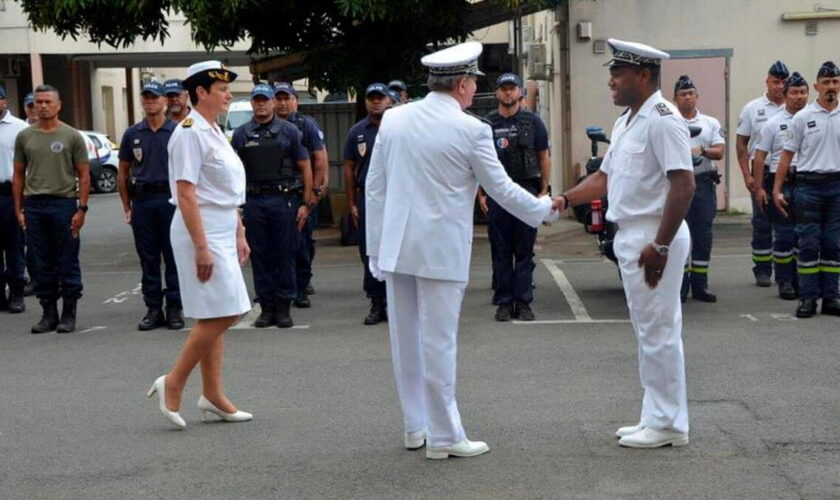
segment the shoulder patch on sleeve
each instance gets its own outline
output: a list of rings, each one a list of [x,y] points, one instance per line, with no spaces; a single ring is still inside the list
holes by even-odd
[[[672,115],[673,113],[668,106],[664,103],[660,103],[655,106],[655,108],[661,117],[662,116]]]
[[[192,127],[194,123],[193,119],[188,117],[181,122],[181,126],[184,128],[188,128]]]

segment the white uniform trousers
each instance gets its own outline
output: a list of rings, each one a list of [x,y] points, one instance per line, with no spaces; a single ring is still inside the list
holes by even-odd
[[[637,265],[640,255],[645,246],[654,241],[661,218],[647,218],[619,224],[619,228],[614,241],[614,249],[618,259],[631,320],[637,337],[640,380],[644,392],[640,422],[644,426],[661,430],[667,429],[685,434],[689,431],[684,355],[682,336],[682,311],[680,299],[680,290],[683,277],[683,267],[690,250],[690,235],[686,223],[682,223],[670,247],[667,263],[661,279],[656,288],[650,289],[644,279],[644,269]]]
[[[428,431],[427,446],[447,446],[466,439],[456,401],[457,336],[461,306],[466,286],[465,282],[429,279],[403,274],[386,272],[390,342],[398,395],[404,416],[405,432]]]

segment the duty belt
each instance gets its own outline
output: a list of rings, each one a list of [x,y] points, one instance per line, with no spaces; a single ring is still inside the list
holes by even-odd
[[[169,182],[148,182],[136,181],[131,185],[130,192],[133,198],[140,198],[147,195],[158,194],[170,194]]]
[[[713,165],[707,162],[706,164],[694,168],[694,173],[695,175],[699,175],[710,172],[716,172],[717,170],[716,166]]]
[[[12,182],[10,181],[6,181],[4,182],[0,182],[0,195],[4,195],[9,196],[12,194]]]
[[[299,194],[301,190],[301,187],[292,185],[280,184],[248,184],[246,187],[246,194],[273,194],[292,195]]]
[[[835,182],[840,180],[840,172],[827,172],[823,173],[813,172],[796,172],[796,182],[812,183]]]

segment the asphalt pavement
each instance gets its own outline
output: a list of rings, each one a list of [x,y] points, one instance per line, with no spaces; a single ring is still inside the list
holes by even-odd
[[[357,249],[339,246],[335,230],[320,230],[311,309],[293,309],[295,329],[253,329],[248,316],[226,335],[225,388],[235,405],[256,415],[252,423],[203,423],[195,404],[200,394],[199,373],[190,380],[181,413],[188,423],[185,431],[171,429],[144,392],[173,363],[187,331],[136,331],[143,313],[138,259],[116,195],[95,195],[82,234],[83,292],[76,334],[29,334],[41,311],[35,298],[27,298],[27,313],[0,317],[0,498],[500,498],[716,498],[840,498],[840,318],[819,316],[803,321],[791,317],[796,303],[778,300],[774,288],[755,288],[750,269],[748,218],[722,218],[717,224],[709,280],[720,301],[713,305],[689,300],[683,308],[692,443],[688,447],[645,450],[620,449],[613,434],[617,427],[638,422],[640,399],[635,343],[615,265],[598,257],[593,240],[572,220],[541,229],[537,246],[535,323],[495,323],[490,291],[489,247],[485,228],[477,226],[471,280],[463,307],[459,344],[458,391],[461,414],[470,438],[488,441],[492,452],[478,458],[429,461],[421,451],[405,451],[388,347],[387,325],[362,326],[367,309]],[[244,272],[250,288],[250,266]]]

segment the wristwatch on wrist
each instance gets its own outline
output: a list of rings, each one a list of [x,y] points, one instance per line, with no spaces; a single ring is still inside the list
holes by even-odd
[[[669,252],[669,246],[667,245],[659,245],[654,240],[651,244],[652,248],[661,256],[667,256]]]
[[[88,212],[88,205],[80,204],[79,204],[77,208],[77,211],[80,211],[85,213]]]

